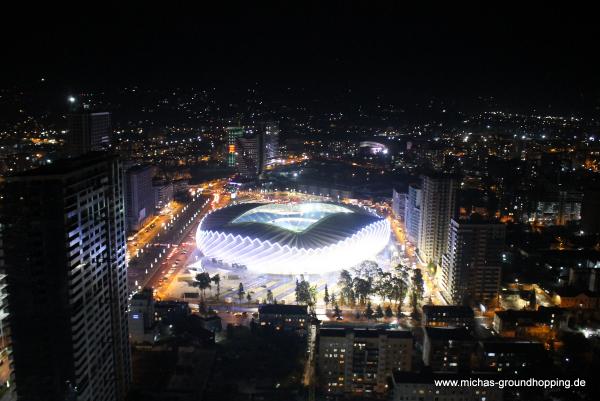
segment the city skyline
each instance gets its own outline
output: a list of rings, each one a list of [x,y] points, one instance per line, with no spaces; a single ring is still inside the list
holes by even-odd
[[[1,26],[3,69],[0,79],[0,401],[232,401],[252,399],[294,401],[392,400],[451,401],[583,401],[599,399],[600,385],[593,375],[600,367],[600,69],[595,52],[600,31],[593,12],[576,7],[439,7],[424,14],[396,2],[210,4],[196,9],[145,6],[130,10],[99,4],[73,17],[54,6],[13,15]]]

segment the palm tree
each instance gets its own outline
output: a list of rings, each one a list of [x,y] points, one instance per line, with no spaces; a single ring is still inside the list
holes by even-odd
[[[244,287],[242,283],[240,281],[238,288],[237,294],[239,299],[240,305],[241,303],[245,293]]]
[[[220,292],[220,275],[218,274],[216,274],[212,276],[211,281],[215,283],[217,290],[216,296],[217,300],[219,300]]]
[[[202,298],[203,302],[205,298],[205,291],[207,288],[211,288],[211,279],[209,274],[205,272],[196,275],[195,281],[193,285],[197,287],[201,290]]]

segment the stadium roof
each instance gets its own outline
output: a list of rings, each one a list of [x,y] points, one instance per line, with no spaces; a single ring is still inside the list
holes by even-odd
[[[327,203],[308,203],[288,205],[253,203],[235,205],[221,209],[209,215],[203,220],[201,228],[204,231],[213,231],[245,237],[254,237],[264,241],[290,247],[302,249],[316,249],[340,242],[372,223],[383,219],[360,207]]]

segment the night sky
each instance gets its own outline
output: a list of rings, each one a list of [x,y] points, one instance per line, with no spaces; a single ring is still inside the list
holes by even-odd
[[[600,68],[597,58],[600,29],[593,13],[582,10],[573,12],[552,8],[529,10],[501,8],[484,10],[439,9],[435,14],[415,13],[389,2],[378,6],[358,6],[354,3],[335,3],[325,9],[316,5],[285,8],[234,6],[191,11],[183,8],[166,10],[156,9],[123,10],[98,7],[74,17],[66,13],[29,15],[1,28],[6,59],[1,85],[25,85],[45,77],[47,85],[62,88],[104,89],[117,85],[135,84],[162,87],[181,85],[226,87],[259,84],[274,90],[285,86],[304,87],[313,95],[328,90],[353,90],[370,96],[391,92],[400,96],[435,96],[456,97],[493,96],[506,101],[594,111],[600,102]]]

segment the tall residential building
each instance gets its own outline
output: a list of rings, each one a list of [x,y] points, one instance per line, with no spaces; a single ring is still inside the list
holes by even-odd
[[[0,360],[4,360],[5,357],[8,356],[8,345],[9,345],[7,329],[8,329],[8,310],[6,290],[6,274],[4,265],[4,261],[1,255],[3,245],[2,232],[3,230],[0,222]]]
[[[153,170],[151,166],[135,166],[127,170],[125,174],[125,206],[127,225],[127,229],[131,231],[138,231],[142,226],[153,214],[155,210],[155,200],[154,190],[152,185],[153,175]]]
[[[404,218],[407,237],[410,242],[414,244],[417,244],[419,236],[420,222],[421,213],[422,195],[421,187],[418,185],[409,185],[408,190],[405,208],[405,214]]]
[[[340,395],[345,394],[357,396],[367,396],[386,392],[388,379],[395,371],[410,371],[412,366],[413,340],[411,332],[407,331],[348,328],[322,328],[319,332],[318,361],[319,377],[324,393],[332,395]]]
[[[264,124],[263,135],[263,147],[264,151],[263,162],[263,168],[271,164],[280,157],[279,146],[279,123],[275,121],[269,121]]]
[[[417,244],[419,256],[425,263],[433,263],[440,267],[441,260],[446,248],[448,236],[449,223],[456,213],[456,200],[458,183],[454,176],[443,174],[430,174],[422,177],[422,198],[419,229],[419,235]]]
[[[104,150],[109,147],[111,140],[111,114],[108,112],[92,112],[84,110],[83,111],[70,114],[68,117],[68,131],[65,143],[65,147],[69,155],[76,156],[92,151]]]
[[[495,299],[499,291],[501,271],[501,253],[504,246],[505,234],[505,228],[504,224],[486,220],[476,215],[468,219],[452,219],[450,226],[447,252],[443,258],[441,280],[442,294],[450,304],[461,304],[468,301],[476,301],[486,303]]]
[[[172,182],[168,182],[164,181],[153,181],[154,203],[156,209],[161,209],[168,205],[173,199],[174,195],[174,187]]]
[[[228,144],[227,153],[227,166],[231,168],[236,168],[237,144],[237,139],[244,136],[244,127],[226,127],[227,137],[227,146]]]
[[[392,193],[392,211],[395,217],[403,221],[405,220],[406,211],[407,193],[398,188],[393,188]]]
[[[115,156],[98,153],[90,153],[83,157],[61,160],[47,166],[7,178],[0,213],[2,228],[2,262],[5,271],[11,342],[13,379],[17,400],[36,401],[63,401],[70,398],[79,401],[112,401],[124,399],[131,379],[127,310],[125,221],[121,165]]]
[[[263,164],[262,137],[260,134],[255,134],[251,136],[240,137],[236,139],[236,168],[239,175],[245,178],[257,178],[262,171]]]

